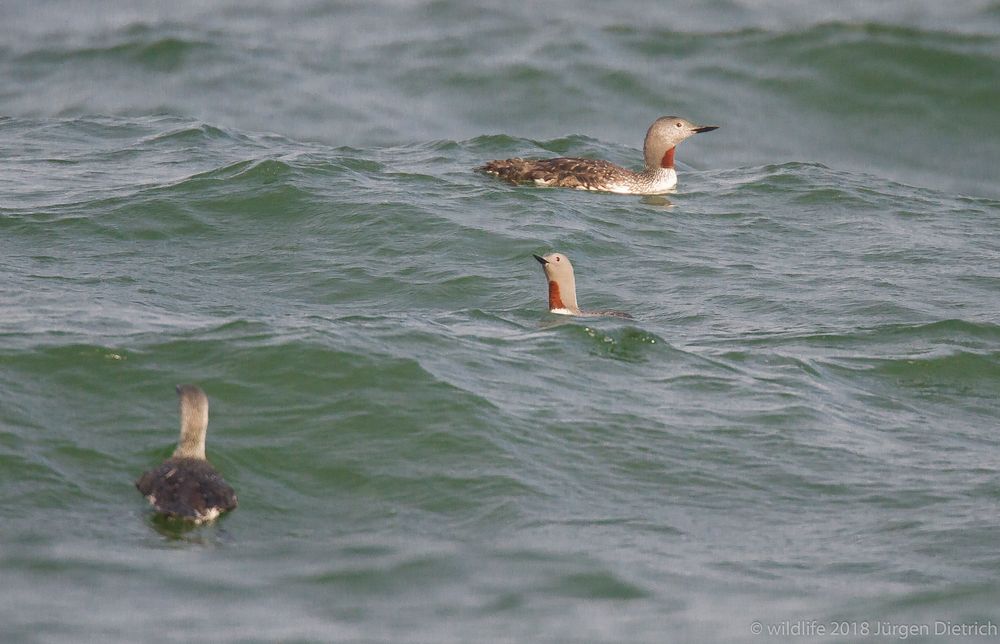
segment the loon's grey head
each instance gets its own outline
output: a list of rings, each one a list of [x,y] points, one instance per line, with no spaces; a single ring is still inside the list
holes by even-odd
[[[658,168],[673,168],[674,147],[694,134],[716,130],[719,126],[702,126],[694,124],[679,116],[665,116],[657,119],[650,127],[647,132],[644,143],[644,159],[647,169]]]

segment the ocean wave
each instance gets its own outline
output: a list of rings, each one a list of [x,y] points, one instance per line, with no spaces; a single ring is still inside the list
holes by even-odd
[[[198,37],[183,27],[135,25],[101,36],[100,42],[72,40],[66,41],[51,39],[40,46],[36,43],[25,51],[12,52],[16,63],[28,67],[39,65],[89,64],[91,63],[132,65],[154,72],[174,72],[183,67],[189,60],[210,55],[216,48],[211,39]]]
[[[836,359],[829,361],[840,371],[849,371],[879,380],[884,384],[912,391],[939,400],[961,398],[968,413],[997,413],[996,392],[1000,382],[1000,352],[981,353],[943,348],[939,348],[930,355],[899,356],[889,359],[876,357],[864,358]]]

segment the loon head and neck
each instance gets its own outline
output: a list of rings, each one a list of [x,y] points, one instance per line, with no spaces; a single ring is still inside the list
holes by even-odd
[[[695,134],[715,130],[719,126],[698,126],[680,117],[674,116],[665,116],[657,119],[648,129],[643,145],[645,167],[646,171],[653,171],[674,169],[674,156],[677,145]]]
[[[576,296],[575,279],[572,265],[566,256],[560,253],[552,253],[542,257],[534,254],[535,259],[541,263],[548,283],[548,303],[550,312],[574,315],[579,315],[580,311]]]

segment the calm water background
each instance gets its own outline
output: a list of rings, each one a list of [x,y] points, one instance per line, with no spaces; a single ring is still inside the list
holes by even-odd
[[[0,4],[0,639],[6,642],[335,640],[365,642],[593,642],[892,641],[892,636],[830,636],[831,622],[928,624],[932,634],[908,641],[985,641],[934,634],[935,621],[1000,623],[1000,466],[996,441],[1000,399],[1000,2],[888,2],[551,2],[536,7],[450,1],[381,3],[13,2]],[[666,200],[511,187],[470,171],[489,158],[557,154],[600,156],[635,167],[647,124],[665,113],[723,126],[678,148],[680,189]],[[241,508],[213,526],[187,531],[154,521],[131,480],[172,451],[177,429],[175,382],[202,384],[212,400],[208,455],[240,493]],[[545,312],[543,277],[531,254],[557,250],[573,258],[583,306],[630,310],[637,320],[554,318]],[[753,620],[769,625],[817,619],[827,634],[776,638],[751,634]]]

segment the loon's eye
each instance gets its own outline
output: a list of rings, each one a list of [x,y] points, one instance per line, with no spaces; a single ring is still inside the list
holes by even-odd
[[[683,125],[679,122],[675,123],[675,125],[677,128],[681,128],[682,126]]]

